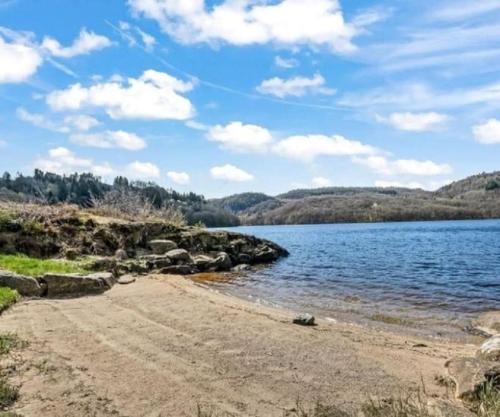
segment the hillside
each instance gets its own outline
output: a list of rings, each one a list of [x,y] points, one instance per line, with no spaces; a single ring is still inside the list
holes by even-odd
[[[124,177],[117,177],[112,184],[107,184],[97,177],[90,173],[66,175],[61,175],[35,170],[33,177],[20,175],[14,177],[6,171],[0,179],[0,201],[29,202],[52,205],[61,203],[72,204],[85,208],[97,208],[125,213],[133,217],[149,212],[154,214],[154,217],[171,216],[173,212],[177,212],[189,224],[203,223],[207,226],[234,226],[239,224],[239,220],[234,214],[213,205],[206,201],[204,196],[193,193],[180,193],[171,189],[166,189],[152,182],[130,181]]]
[[[316,189],[305,189],[293,190],[274,197],[263,194],[247,193],[209,201],[212,205],[237,215],[243,224],[293,224],[361,222],[472,219],[500,218],[500,171],[488,174],[479,174],[448,185],[434,192],[401,188],[353,187],[332,187]]]

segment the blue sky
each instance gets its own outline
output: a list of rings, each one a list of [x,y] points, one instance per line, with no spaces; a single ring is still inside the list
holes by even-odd
[[[396,185],[434,189],[447,182],[480,172],[500,169],[500,0],[375,1],[337,0],[72,0],[70,8],[66,0],[0,0],[0,171],[30,173],[35,167],[59,173],[91,171],[109,181],[118,174],[151,181],[183,191],[194,191],[211,197],[246,191],[259,191],[275,194],[297,187]]]

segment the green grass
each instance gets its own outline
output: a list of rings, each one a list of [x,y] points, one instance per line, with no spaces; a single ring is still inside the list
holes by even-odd
[[[5,377],[0,377],[0,409],[4,410],[9,407],[15,403],[19,396],[19,389],[9,384]]]
[[[13,349],[18,349],[23,348],[27,346],[27,342],[20,339],[16,334],[12,333],[8,333],[6,334],[0,334],[0,355],[5,355],[9,353]]]
[[[7,270],[21,275],[32,276],[39,276],[45,273],[89,273],[82,264],[76,261],[31,258],[24,255],[19,254],[17,255],[0,255],[0,269]]]
[[[17,291],[6,287],[0,287],[0,313],[2,312],[17,302],[20,298],[20,296]]]
[[[496,417],[500,416],[500,387],[498,386],[499,380],[496,386],[492,381],[484,385],[479,392],[477,402],[474,402],[473,409],[479,417]]]

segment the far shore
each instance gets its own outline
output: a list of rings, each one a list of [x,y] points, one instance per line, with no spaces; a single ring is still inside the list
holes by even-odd
[[[211,290],[182,276],[153,276],[142,277],[130,285],[118,285],[102,295],[71,299],[35,299],[23,301],[6,312],[0,321],[0,332],[13,332],[31,344],[18,354],[22,359],[14,382],[21,384],[20,398],[13,410],[26,417],[99,416],[196,416],[196,407],[201,404],[235,416],[257,416],[282,417],[284,412],[293,408],[298,398],[310,404],[320,399],[348,411],[356,410],[370,398],[385,398],[403,390],[425,388],[427,394],[436,398],[449,398],[450,394],[439,382],[446,373],[445,364],[451,357],[475,355],[476,343],[464,345],[450,340],[409,335],[402,332],[378,330],[342,322],[319,319],[315,327],[303,327],[292,324],[293,312],[255,304]]]

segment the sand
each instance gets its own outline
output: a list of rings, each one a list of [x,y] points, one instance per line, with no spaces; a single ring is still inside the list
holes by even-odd
[[[355,409],[371,396],[388,397],[403,389],[420,387],[423,381],[429,395],[442,397],[446,390],[435,382],[435,376],[445,375],[444,362],[456,355],[472,356],[476,347],[442,339],[426,339],[401,333],[376,330],[351,324],[319,320],[316,327],[303,327],[292,324],[293,313],[287,311],[265,307],[216,292],[185,278],[174,276],[151,276],[142,278],[129,285],[118,285],[103,295],[61,300],[42,299],[22,301],[0,317],[0,332],[14,332],[31,344],[18,354],[13,381],[21,385],[20,398],[14,409],[25,417],[94,416],[164,417],[196,416],[197,404],[209,405],[237,416],[282,417],[284,410],[292,409],[298,397],[306,403],[320,399],[348,410]]]

